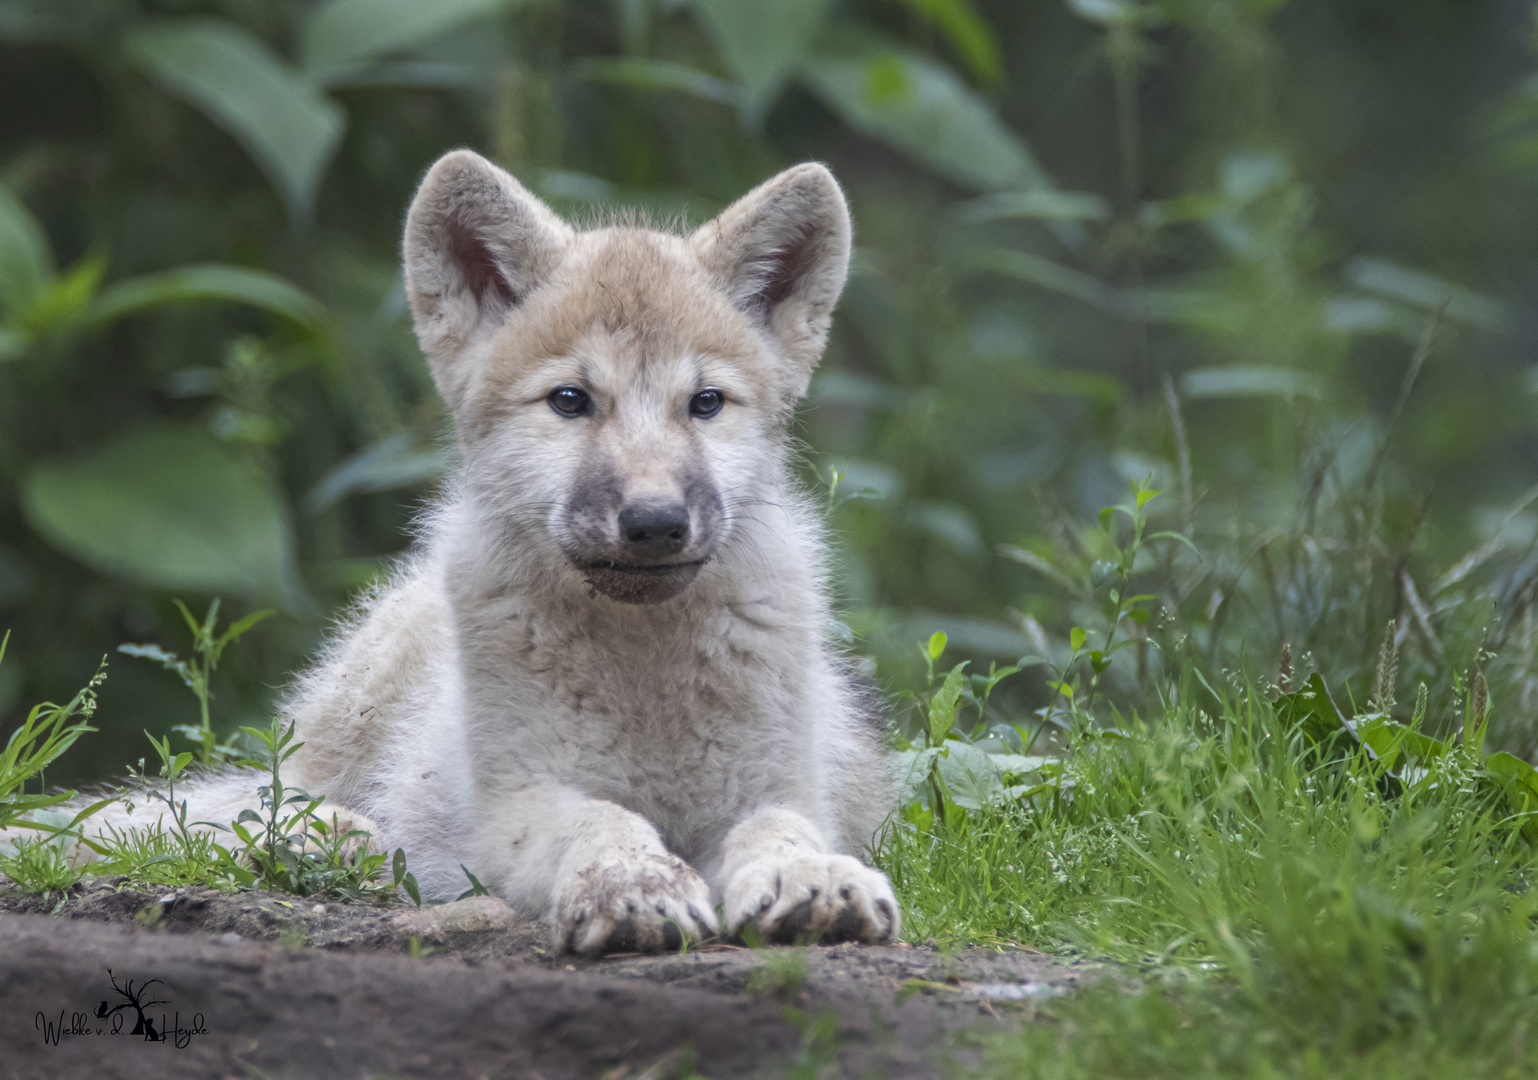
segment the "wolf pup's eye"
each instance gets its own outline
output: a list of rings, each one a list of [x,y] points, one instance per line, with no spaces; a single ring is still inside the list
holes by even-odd
[[[701,419],[713,417],[724,407],[724,393],[718,389],[710,388],[698,392],[690,400],[689,409],[690,415]]]
[[[579,388],[571,386],[560,386],[551,391],[547,399],[553,410],[564,417],[573,418],[586,414],[589,410],[590,404],[589,394]]]

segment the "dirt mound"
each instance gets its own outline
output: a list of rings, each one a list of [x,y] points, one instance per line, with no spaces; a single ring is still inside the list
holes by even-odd
[[[313,902],[263,893],[229,894],[193,888],[148,895],[98,881],[63,901],[1,890],[0,949],[0,1077],[116,1076],[355,1077],[665,1077],[692,1065],[708,1076],[779,1076],[797,1061],[822,1061],[831,1075],[937,1076],[935,1050],[957,1026],[1018,1022],[1043,997],[1065,992],[1096,970],[1027,951],[941,953],[931,948],[842,946],[760,950],[711,944],[680,954],[583,959],[549,954],[545,930],[488,897],[425,909]],[[157,1002],[141,1011],[130,998]]]

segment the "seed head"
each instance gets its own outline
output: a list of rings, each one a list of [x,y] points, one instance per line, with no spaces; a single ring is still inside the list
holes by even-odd
[[[1395,695],[1394,688],[1397,677],[1398,644],[1395,620],[1389,620],[1380,649],[1372,693],[1368,706],[1372,711],[1386,713],[1391,711],[1395,703]]]

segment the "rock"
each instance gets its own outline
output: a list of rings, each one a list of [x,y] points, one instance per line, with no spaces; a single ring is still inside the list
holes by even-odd
[[[474,896],[465,899],[410,911],[394,916],[390,921],[390,926],[397,931],[428,937],[435,937],[447,932],[479,932],[508,929],[518,924],[520,920],[510,907],[500,898],[489,896]]]

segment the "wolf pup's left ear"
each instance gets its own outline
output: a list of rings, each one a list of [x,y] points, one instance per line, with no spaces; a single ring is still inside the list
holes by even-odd
[[[822,164],[808,163],[788,169],[755,188],[694,234],[692,243],[699,259],[737,306],[767,330],[788,362],[787,405],[803,395],[824,348],[832,314],[847,276],[851,246],[851,221],[843,193],[830,171]]]
[[[459,149],[443,156],[429,169],[408,211],[403,243],[405,285],[419,341],[430,359],[440,390],[452,406],[470,373],[456,370],[455,359],[478,331],[499,326],[513,308],[548,277],[573,234],[569,226],[508,173],[474,152]]]

